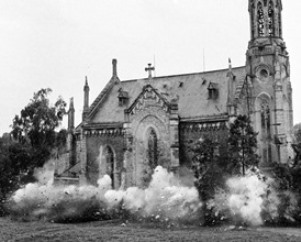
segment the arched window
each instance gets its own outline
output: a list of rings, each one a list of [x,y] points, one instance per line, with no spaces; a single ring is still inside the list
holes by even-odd
[[[271,162],[271,144],[270,144],[272,139],[271,134],[271,116],[269,104],[268,100],[264,99],[263,99],[261,103],[260,117],[261,121],[261,137],[264,143],[268,145],[267,146],[263,146],[263,160],[266,162]]]
[[[263,100],[261,106],[261,129],[265,131],[266,135],[270,135],[270,110],[269,105],[267,101],[268,100]]]
[[[264,21],[264,14],[263,7],[261,2],[259,2],[257,6],[257,16],[258,32],[258,36],[264,36],[265,32]]]
[[[274,5],[272,1],[269,1],[268,10],[268,26],[269,36],[273,36],[275,31],[274,26],[275,21],[274,20]]]
[[[104,153],[105,157],[106,165],[106,174],[110,176],[112,180],[112,186],[114,189],[114,170],[115,172],[114,165],[114,154],[112,149],[110,148],[112,147],[107,146]]]
[[[157,135],[154,129],[152,128],[150,128],[149,132],[148,130],[147,143],[147,156],[149,164],[149,165],[153,170],[158,164],[158,140]]]

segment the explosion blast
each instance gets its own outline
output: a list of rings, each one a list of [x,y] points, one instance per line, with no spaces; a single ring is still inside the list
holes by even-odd
[[[26,220],[31,220],[43,218],[49,220],[60,221],[85,220],[85,216],[90,220],[93,216],[99,219],[107,219],[118,216],[125,212],[143,218],[153,218],[159,221],[188,221],[198,218],[198,213],[202,205],[196,188],[182,186],[179,180],[172,174],[162,167],[158,166],[155,170],[148,188],[142,189],[135,187],[131,187],[125,190],[112,190],[111,182],[111,178],[107,175],[98,180],[98,186],[87,185],[85,186],[53,186],[53,178],[48,169],[44,173],[39,171],[36,176],[39,182],[27,184],[24,188],[18,190],[11,198],[11,206],[12,216],[21,217]]]
[[[111,179],[107,174],[98,180],[98,186],[87,185],[83,186],[53,186],[53,171],[46,166],[43,170],[36,170],[37,183],[31,183],[15,192],[10,201],[11,216],[25,220],[45,219],[52,221],[79,221],[95,219],[102,220],[117,218],[135,218],[139,220],[146,219],[165,223],[182,222],[199,222],[203,214],[203,206],[196,188],[182,185],[180,179],[159,165],[155,170],[149,185],[146,189],[131,187],[126,189],[112,190]],[[227,180],[225,189],[217,188],[214,197],[207,202],[206,206],[213,214],[217,220],[225,220],[236,223],[236,225],[245,225],[258,226],[263,224],[267,221],[277,221],[282,216],[289,220],[293,221],[293,215],[297,210],[297,200],[294,194],[287,191],[278,193],[275,181],[262,175],[258,172],[249,172],[245,177],[233,177]]]
[[[297,209],[297,200],[294,194],[287,191],[281,192],[277,190],[277,183],[271,178],[264,176],[258,171],[248,171],[246,176],[242,177],[233,177],[227,180],[226,185],[226,189],[217,189],[213,199],[208,202],[207,206],[212,209],[217,217],[221,217],[223,219],[229,219],[239,225],[258,226],[262,225],[266,222],[277,222],[284,218],[288,221],[294,222],[293,215]],[[286,198],[284,203],[281,198]],[[281,210],[283,214],[279,214]]]

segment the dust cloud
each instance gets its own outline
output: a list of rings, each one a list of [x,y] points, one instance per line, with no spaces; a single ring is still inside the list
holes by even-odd
[[[43,219],[51,221],[64,222],[91,220],[104,220],[117,218],[126,219],[133,218],[141,221],[143,219],[167,223],[172,222],[194,222],[199,224],[204,214],[204,205],[199,195],[197,188],[193,186],[185,186],[177,176],[160,166],[155,169],[148,187],[144,189],[137,187],[130,187],[126,189],[113,190],[111,178],[106,174],[98,180],[97,186],[88,185],[82,186],[71,185],[67,186],[59,186],[53,184],[54,170],[51,165],[47,164],[44,168],[36,170],[35,176],[39,180],[35,183],[31,183],[16,191],[11,198],[9,205],[12,217],[26,221]],[[293,215],[297,209],[298,200],[294,194],[288,191],[278,191],[276,182],[271,178],[265,176],[258,171],[248,171],[246,176],[229,178],[226,182],[225,188],[216,188],[213,198],[206,203],[206,208],[210,210],[217,220],[248,226],[259,226],[272,221],[278,221],[281,216],[294,222]]]
[[[197,189],[194,187],[186,187],[171,173],[159,166],[154,171],[151,182],[147,188],[143,189],[136,187],[131,187],[125,190],[112,190],[111,179],[107,174],[98,180],[98,186],[87,185],[85,186],[55,186],[53,183],[53,172],[47,165],[41,170],[37,170],[36,175],[38,182],[29,184],[15,192],[10,201],[10,208],[12,216],[21,218],[24,220],[31,220],[42,219],[57,221],[69,221],[89,219],[108,219],[121,216],[125,213],[130,214],[138,218],[142,218],[147,219],[152,218],[159,221],[186,221],[198,218],[198,214],[202,204],[200,201]]]

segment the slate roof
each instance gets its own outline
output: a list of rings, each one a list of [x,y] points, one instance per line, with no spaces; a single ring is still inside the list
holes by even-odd
[[[90,122],[95,123],[109,123],[124,122],[124,110],[128,108],[136,99],[142,91],[144,86],[149,84],[156,89],[168,102],[174,99],[178,100],[179,113],[180,119],[186,120],[205,119],[212,118],[225,115],[227,111],[228,79],[227,75],[230,69],[223,69],[199,73],[195,73],[169,76],[155,77],[149,81],[149,78],[124,81],[115,80],[112,78],[100,94],[92,104],[90,108]],[[234,92],[233,96],[238,97],[241,91],[246,74],[245,67],[241,67],[231,68],[235,77]],[[208,87],[211,82],[219,89],[219,97],[215,100],[208,99]],[[120,106],[118,98],[120,88],[127,93],[129,99],[126,106]]]

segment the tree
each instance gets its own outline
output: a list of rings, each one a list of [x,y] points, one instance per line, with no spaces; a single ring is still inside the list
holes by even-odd
[[[225,184],[225,180],[228,176],[227,165],[227,142],[216,142],[216,137],[208,136],[195,142],[191,142],[189,146],[189,150],[191,153],[192,166],[195,176],[195,186],[197,187],[200,197],[204,203],[203,208],[204,222],[206,225],[210,225],[215,224],[218,220],[216,215],[210,206],[209,207],[207,202],[214,198],[214,194],[218,188],[223,188]]]
[[[62,150],[66,143],[67,131],[63,129],[58,132],[56,131],[60,124],[66,111],[65,110],[66,104],[60,96],[55,104],[51,105],[48,98],[51,89],[41,89],[34,95],[29,104],[25,108],[21,110],[20,116],[16,115],[13,121],[11,135],[6,133],[5,138],[0,138],[0,215],[5,214],[5,209],[3,205],[9,195],[21,185],[30,182],[35,181],[34,175],[34,168],[43,166],[45,162]]]
[[[223,171],[219,165],[219,154],[218,156],[219,143],[215,142],[211,139],[206,137],[205,139],[201,139],[191,145],[190,148],[192,152],[192,165],[193,169],[196,179],[196,187],[198,188],[201,198],[205,201],[211,198],[214,193],[214,189],[222,183],[221,179]]]
[[[62,131],[58,134],[56,131],[60,124],[66,111],[66,103],[60,96],[54,105],[55,106],[51,106],[48,96],[52,90],[48,88],[46,89],[42,89],[35,93],[29,104],[25,108],[21,110],[20,116],[16,115],[13,121],[12,130],[12,134],[14,138],[22,147],[27,149],[31,160],[25,167],[29,168],[32,172],[35,167],[41,167],[50,157],[54,148],[58,146],[62,139]]]
[[[60,96],[54,105],[51,105],[48,96],[52,90],[48,88],[46,89],[42,89],[35,93],[29,103],[25,108],[21,110],[20,115],[16,115],[13,121],[11,134],[14,140],[9,149],[9,159],[12,164],[19,173],[19,181],[22,183],[30,182],[34,180],[33,174],[36,167],[42,167],[46,161],[57,154],[56,148],[64,146],[66,140],[67,132],[63,130],[59,132],[56,131],[60,124],[66,111],[66,103]]]
[[[259,162],[259,158],[256,153],[257,147],[257,133],[255,133],[251,125],[250,119],[244,115],[239,115],[231,125],[230,123],[230,128],[228,141],[229,149],[229,164],[234,174],[236,173],[245,175],[247,169],[257,167]]]

